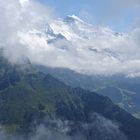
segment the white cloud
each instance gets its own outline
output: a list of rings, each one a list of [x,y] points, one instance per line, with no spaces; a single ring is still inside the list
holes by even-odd
[[[18,36],[19,32],[26,32],[33,29],[38,29],[44,30],[45,28],[46,23],[50,23],[53,18],[53,11],[49,7],[45,7],[36,1],[30,1],[27,5],[23,7],[21,4],[21,1],[17,0],[5,0],[7,1],[0,0],[0,29],[1,33],[0,34],[0,46],[5,48],[5,55],[12,61],[16,61],[20,59],[21,57],[27,55],[24,53],[28,51],[28,48],[22,44],[21,44]]]

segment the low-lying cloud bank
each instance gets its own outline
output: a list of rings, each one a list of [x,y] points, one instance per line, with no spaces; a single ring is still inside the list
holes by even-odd
[[[118,34],[108,28],[104,27],[95,28],[83,22],[78,20],[73,22],[69,20],[65,21],[58,19],[60,20],[55,21],[55,17],[53,12],[51,8],[41,5],[38,1],[32,0],[5,0],[7,1],[0,0],[0,48],[4,48],[4,56],[9,59],[12,63],[19,63],[23,61],[23,59],[28,58],[32,63],[39,64],[52,67],[68,68],[80,73],[89,74],[109,75],[116,74],[124,74],[133,76],[135,75],[139,76],[140,70],[140,30],[139,25],[134,29],[128,33]]]
[[[117,124],[115,124],[111,121],[104,118],[97,114],[93,114],[92,117],[92,122],[90,123],[77,123],[61,120],[60,119],[46,120],[42,124],[38,126],[35,132],[27,139],[30,140],[58,140],[56,139],[63,140],[88,140],[92,139],[97,140],[127,140],[126,136],[120,131]],[[2,132],[0,134],[0,140],[27,140],[26,138],[18,137],[20,136],[14,136],[16,137],[6,135],[6,133]]]

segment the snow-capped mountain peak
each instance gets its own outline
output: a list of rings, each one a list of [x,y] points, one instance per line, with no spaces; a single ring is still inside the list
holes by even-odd
[[[139,72],[140,67],[139,63],[139,58],[137,58],[140,51],[136,48],[137,50],[137,55],[133,55],[134,46],[137,47],[131,38],[130,34],[123,34],[117,33],[111,29],[107,27],[96,27],[92,25],[85,22],[76,16],[68,16],[64,19],[58,19],[52,22],[51,24],[47,24],[44,30],[40,30],[38,29],[31,32],[25,33],[20,34],[20,40],[26,45],[31,46],[32,51],[39,50],[35,54],[42,51],[43,57],[39,55],[39,61],[44,64],[48,66],[57,67],[62,67],[69,68],[78,72],[86,73],[91,74],[110,74],[127,72],[127,73],[135,73]],[[44,58],[51,61],[44,62]],[[137,68],[135,67],[135,63],[137,63]],[[52,54],[56,54],[53,57]],[[122,66],[119,69],[118,66]],[[40,60],[43,59],[43,61]],[[127,52],[126,50],[127,47]]]
[[[71,16],[69,15],[65,17],[67,18],[62,19],[58,19],[53,22],[50,24],[46,24],[44,31],[41,29],[39,32],[38,30],[30,31],[29,33],[35,34],[39,36],[39,37],[43,37],[48,41],[50,42],[50,38],[53,44],[52,39],[55,40],[61,39],[60,40],[64,39],[68,41],[72,44],[77,48],[89,50],[99,50],[95,52],[104,52],[104,50],[109,50],[109,52],[107,53],[113,52],[112,47],[112,43],[115,43],[116,40],[120,40],[121,38],[121,37],[118,32],[117,36],[116,33],[112,30],[106,27],[95,27],[85,22],[78,17],[74,15]],[[114,54],[116,54],[115,52]],[[103,41],[100,41],[101,40]],[[111,43],[108,43],[109,42]],[[107,44],[109,45],[106,45]],[[105,52],[106,54],[106,51]]]
[[[85,48],[89,48],[89,47],[93,48],[95,47],[99,49],[106,49],[106,48],[110,49],[111,47],[112,46],[107,46],[103,45],[103,43],[105,44],[109,41],[111,41],[111,42],[121,38],[118,32],[117,36],[116,33],[112,30],[110,28],[104,27],[95,27],[92,25],[85,22],[78,17],[74,15],[70,16],[68,16],[64,19],[60,19],[53,22],[50,26],[54,32],[55,34],[59,34],[63,35],[66,39],[74,44],[76,44],[76,46],[80,46]],[[96,40],[108,41],[107,42],[101,42]]]

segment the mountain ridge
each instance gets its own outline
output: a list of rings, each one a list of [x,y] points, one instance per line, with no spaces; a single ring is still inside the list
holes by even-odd
[[[119,129],[126,134],[130,140],[134,139],[135,140],[139,140],[139,135],[138,131],[140,127],[140,121],[132,116],[128,113],[112,103],[112,101],[107,97],[79,88],[72,88],[64,84],[55,78],[50,75],[46,75],[31,67],[28,69],[21,70],[19,69],[13,71],[14,67],[7,63],[10,68],[5,67],[6,61],[1,59],[0,61],[1,65],[0,70],[4,69],[4,73],[2,73],[0,78],[3,83],[7,85],[4,89],[0,91],[0,97],[1,101],[0,108],[0,123],[4,125],[9,127],[14,125],[18,126],[17,130],[21,132],[24,130],[26,131],[31,130],[27,127],[29,127],[34,119],[35,118],[40,120],[44,115],[55,114],[60,118],[61,118],[76,122],[76,121],[85,122],[90,121],[90,117],[92,113],[97,113],[101,115],[110,120],[120,123]],[[8,81],[8,86],[7,84]]]

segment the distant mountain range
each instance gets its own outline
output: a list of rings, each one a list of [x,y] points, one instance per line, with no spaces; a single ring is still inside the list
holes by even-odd
[[[117,75],[107,76],[97,75],[99,76],[92,75],[88,75],[77,73],[68,69],[56,68],[52,68],[36,65],[38,66],[35,66],[38,70],[46,74],[50,74],[57,78],[61,81],[65,83],[70,86],[75,87],[81,87],[84,89],[96,92],[102,95],[107,96],[112,99],[113,102],[118,105],[122,108],[129,112],[135,116],[139,118],[140,116],[140,103],[139,105],[140,95],[139,93],[140,89],[140,78],[138,77],[127,77],[124,75]]]

